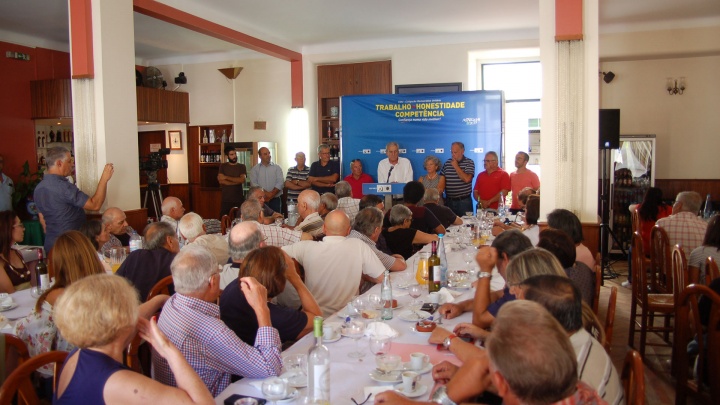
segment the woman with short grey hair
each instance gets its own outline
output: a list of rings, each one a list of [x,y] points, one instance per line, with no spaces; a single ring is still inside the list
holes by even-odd
[[[440,160],[436,156],[430,155],[424,159],[424,167],[427,173],[426,175],[420,177],[418,181],[424,185],[426,190],[429,189],[436,189],[440,196],[439,205],[444,205],[443,202],[442,195],[445,189],[446,181],[445,176],[440,172],[441,166]]]
[[[398,204],[391,209],[389,218],[391,226],[382,232],[388,247],[393,254],[400,254],[406,260],[414,254],[414,244],[423,245],[438,240],[438,236],[434,234],[430,234],[411,228],[412,218],[412,212],[406,205]]]

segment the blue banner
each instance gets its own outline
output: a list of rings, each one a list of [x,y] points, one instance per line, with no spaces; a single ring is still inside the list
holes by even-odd
[[[394,141],[399,144],[401,156],[411,160],[414,180],[426,174],[423,164],[426,156],[433,155],[440,159],[441,167],[451,156],[450,150],[452,142],[459,141],[465,145],[465,155],[475,161],[476,175],[483,170],[482,160],[486,152],[494,151],[501,155],[503,129],[503,95],[501,91],[467,91],[461,92],[393,95],[341,96],[341,135],[342,178],[350,173],[350,162],[354,159],[361,159],[364,171],[377,180],[377,164],[386,157],[384,150],[388,142]]]

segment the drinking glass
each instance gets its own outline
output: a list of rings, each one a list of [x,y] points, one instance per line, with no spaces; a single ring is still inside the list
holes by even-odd
[[[289,389],[287,381],[281,378],[277,377],[272,377],[262,382],[262,393],[267,399],[271,401],[271,404],[276,404],[276,401],[283,399],[287,397]]]
[[[359,343],[359,339],[363,337],[365,329],[365,324],[361,321],[353,320],[346,323],[344,327],[344,334],[354,340],[355,340],[355,351],[348,353],[348,357],[362,359],[366,354],[360,350]]]
[[[125,259],[125,248],[111,248],[110,251],[110,262],[113,273],[117,271],[122,263]]]
[[[399,355],[389,354],[381,354],[377,355],[375,359],[377,368],[383,373],[389,373],[399,368],[401,362],[401,358]]]
[[[423,292],[425,288],[418,284],[414,284],[416,285],[412,285],[409,289],[409,294],[413,299],[412,303],[411,301],[411,306],[413,307],[417,306],[418,301],[417,299]]]
[[[374,355],[386,354],[390,350],[392,343],[392,338],[387,335],[371,335],[369,338],[369,344],[370,350]]]
[[[378,311],[382,309],[382,301],[380,295],[376,294],[369,294],[367,300],[368,298],[368,302],[370,309],[377,310],[379,310]]]
[[[463,255],[463,259],[465,263],[469,266],[474,262],[475,258],[475,253],[473,252],[465,252]]]
[[[417,264],[416,277],[416,281],[421,285],[427,285],[428,279],[428,261],[430,253],[426,252],[418,253],[419,257]]]

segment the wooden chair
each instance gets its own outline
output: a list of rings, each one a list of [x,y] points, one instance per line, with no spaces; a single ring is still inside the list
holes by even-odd
[[[139,333],[137,333],[126,349],[124,359],[125,365],[132,370],[151,378],[151,352],[150,348],[145,340],[141,338]]]
[[[53,387],[56,387],[57,379],[62,365],[66,360],[68,353],[63,351],[52,351],[35,356],[24,362],[15,369],[0,388],[0,405],[10,405],[17,393],[17,404],[37,404],[40,402],[30,380],[31,376],[35,370],[44,365],[54,363],[53,382]]]
[[[231,222],[240,216],[240,208],[238,207],[232,207],[228,213],[227,216],[229,217],[230,221]]]
[[[232,220],[229,216],[230,215],[223,215],[221,219],[221,233],[225,236],[230,228],[231,228]]]
[[[638,210],[637,212],[637,209],[631,213],[631,220],[632,232],[641,232],[641,225]]]
[[[169,286],[173,284],[173,279],[171,275],[162,279],[155,284],[149,293],[146,301],[148,301],[156,296],[161,294],[165,294],[170,295]]]
[[[594,269],[595,277],[595,286],[593,303],[592,308],[596,315],[598,315],[599,307],[599,302],[600,288],[603,282],[602,258],[599,252],[596,256],[596,264]]]
[[[684,251],[681,246],[678,244],[673,247],[671,255],[672,260],[671,265],[673,277],[673,289],[674,301],[676,305],[680,295],[686,286],[689,284],[688,279],[688,263]]]
[[[648,286],[647,273],[644,271],[633,271],[632,278],[632,285],[631,306],[629,336],[629,347],[635,348],[634,340],[637,326],[640,330],[640,354],[644,359],[645,347],[647,343],[647,332],[670,332],[673,330],[668,326],[658,327],[654,326],[652,315],[657,313],[667,315],[673,313],[674,307],[674,298],[672,294],[652,294],[648,293]],[[642,263],[644,256],[642,238],[637,231],[632,237],[632,263],[634,268],[639,270],[643,268]],[[636,313],[639,306],[640,314]],[[637,321],[636,317],[640,317],[640,322]]]
[[[710,385],[710,403],[720,403],[720,340],[720,296],[705,285],[691,284],[685,288],[679,296],[676,311],[673,357],[676,373],[676,405],[685,404],[688,394],[698,395],[704,393],[704,381],[708,381]],[[705,295],[712,303],[711,315],[707,328],[703,329],[698,316],[698,300],[701,295]],[[696,333],[702,334],[704,329],[707,333],[707,339],[697,339],[698,355],[696,367],[691,366],[687,353],[687,345]],[[691,376],[692,367],[696,370],[695,376]]]
[[[606,315],[604,329],[605,327],[605,342],[604,346],[608,354],[610,354],[611,350],[612,339],[616,307],[617,295],[617,287],[613,286],[611,289],[610,295],[608,301],[608,306]]]
[[[19,365],[30,358],[29,352],[24,342],[20,339],[13,335],[5,333],[1,333],[0,336],[0,341],[2,344],[0,348],[4,353],[4,361],[0,362],[0,383],[5,381],[6,376]],[[17,363],[14,360],[8,361],[9,358],[17,359]],[[9,363],[10,367],[10,370],[6,369]]]
[[[626,355],[621,376],[623,386],[627,405],[644,405],[645,401],[644,367],[642,358],[638,352],[634,350],[630,350]]]
[[[709,286],[712,281],[720,277],[720,271],[717,263],[713,258],[709,256],[706,260],[706,264],[705,268],[706,272],[706,278],[705,276],[706,284]]]
[[[673,294],[673,289],[672,272],[670,263],[671,259],[671,248],[668,236],[665,230],[656,225],[653,227],[651,235],[651,260],[650,269],[651,285],[653,292],[661,294]],[[635,267],[633,262],[633,268]]]

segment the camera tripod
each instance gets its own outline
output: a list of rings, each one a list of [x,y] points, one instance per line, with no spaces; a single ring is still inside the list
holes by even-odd
[[[627,255],[623,246],[609,225],[610,198],[609,187],[609,180],[607,177],[607,155],[608,149],[602,149],[602,179],[601,177],[602,191],[600,196],[601,216],[600,234],[601,242],[601,268],[603,272],[603,279],[612,279],[616,278],[620,275],[615,272],[610,264],[609,253],[609,236],[620,248],[624,256]]]
[[[147,208],[148,195],[150,197],[153,205],[154,211],[156,218],[160,219],[161,215],[161,209],[163,198],[157,178],[157,171],[146,171],[148,178],[147,190],[145,195],[143,204],[142,208]]]

